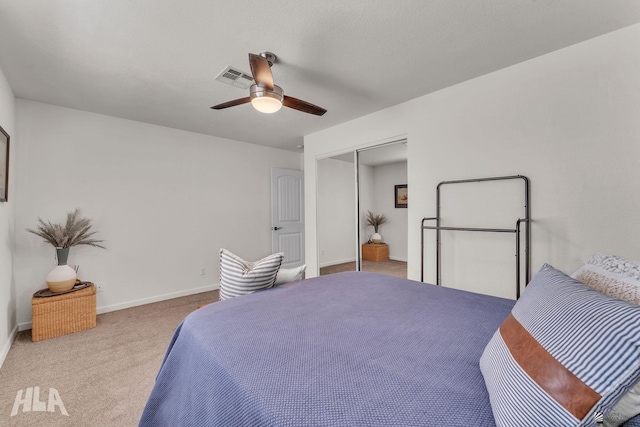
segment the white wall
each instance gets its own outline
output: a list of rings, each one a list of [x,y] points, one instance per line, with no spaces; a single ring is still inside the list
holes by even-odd
[[[15,130],[15,98],[2,70],[0,68],[0,125],[10,136],[10,145],[8,202],[0,202],[0,367],[1,367],[9,350],[17,330],[16,317],[16,291],[13,270],[14,230],[14,218],[16,170],[15,162],[17,149],[17,140]]]
[[[383,165],[373,167],[374,187],[374,206],[373,211],[378,214],[384,213],[389,220],[388,223],[382,225],[379,230],[384,242],[388,244],[389,248],[389,258],[400,261],[407,261],[407,252],[408,248],[407,237],[408,217],[406,208],[395,208],[394,194],[396,185],[407,183],[407,162],[400,162]],[[369,230],[371,233],[372,229],[370,226]]]
[[[247,259],[257,259],[271,252],[270,171],[272,167],[301,169],[301,155],[296,153],[38,103],[19,99],[17,103],[17,125],[21,140],[20,155],[17,160],[19,182],[14,193],[16,248],[14,267],[17,287],[17,317],[21,328],[26,328],[31,320],[30,298],[35,291],[46,286],[45,278],[54,257],[53,248],[24,229],[35,226],[37,217],[54,221],[63,221],[67,212],[79,207],[86,216],[94,220],[98,238],[104,238],[107,250],[84,246],[71,248],[69,264],[80,264],[79,278],[104,284],[106,290],[98,295],[98,311],[102,312],[211,289],[219,283],[219,248],[224,247]],[[208,275],[201,276],[201,267],[207,268]]]
[[[636,196],[640,178],[640,48],[640,23],[399,105],[305,137],[305,160],[307,231],[307,276],[312,277],[317,270],[315,248],[315,158],[326,153],[373,145],[405,134],[408,141],[408,183],[411,190],[411,202],[408,209],[409,278],[420,279],[420,219],[435,214],[435,186],[443,180],[518,174],[526,175],[532,180],[532,254],[534,272],[546,261],[569,273],[593,252],[602,251],[640,260],[640,199]],[[514,298],[512,286],[492,280],[493,265],[465,270],[452,286]],[[435,281],[432,257],[428,257],[426,281]],[[457,267],[463,270],[469,259],[456,259]]]
[[[318,205],[318,230],[319,262],[322,267],[356,260],[356,249],[355,238],[356,234],[355,217],[355,175],[353,163],[329,158],[318,160],[318,185],[317,189]]]

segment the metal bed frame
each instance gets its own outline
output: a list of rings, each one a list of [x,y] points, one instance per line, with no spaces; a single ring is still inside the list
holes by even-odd
[[[421,222],[421,281],[424,282],[424,259],[425,251],[424,238],[425,230],[436,230],[436,284],[441,286],[441,231],[461,231],[480,232],[503,233],[514,233],[516,237],[516,298],[520,298],[521,268],[521,249],[520,234],[521,224],[525,222],[525,266],[526,284],[530,281],[531,273],[530,212],[530,183],[527,177],[520,175],[508,176],[448,181],[442,181],[437,186],[437,197],[436,199],[437,209],[435,217],[423,218]],[[440,190],[443,185],[473,183],[493,181],[511,180],[513,179],[522,179],[524,182],[524,194],[525,202],[523,218],[518,218],[514,228],[510,229],[466,227],[449,227],[441,225],[441,199]],[[425,225],[425,221],[436,221],[435,226],[429,225]]]

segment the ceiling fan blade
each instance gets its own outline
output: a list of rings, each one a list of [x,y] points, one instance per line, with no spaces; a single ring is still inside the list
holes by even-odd
[[[273,78],[269,63],[264,57],[249,53],[249,60],[252,74],[254,79],[257,84],[262,86],[269,90],[273,90],[274,86]]]
[[[247,103],[251,101],[251,97],[244,97],[246,98],[242,98],[230,101],[213,106],[210,108],[213,109],[218,110],[240,105]]]
[[[284,95],[283,105],[285,106],[294,109],[307,113],[316,115],[321,116],[327,112],[327,110],[302,100]]]

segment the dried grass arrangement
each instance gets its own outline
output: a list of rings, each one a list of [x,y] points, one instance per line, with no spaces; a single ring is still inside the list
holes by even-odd
[[[39,225],[34,229],[27,229],[27,231],[40,237],[56,248],[67,248],[80,245],[86,245],[106,249],[102,244],[103,240],[93,238],[96,232],[91,230],[93,225],[91,220],[80,215],[80,210],[77,208],[72,212],[67,213],[67,218],[65,223],[52,223],[49,221],[45,222],[40,218],[38,218]]]
[[[378,231],[379,226],[383,224],[388,222],[388,218],[383,214],[376,215],[370,211],[367,211],[367,214],[365,218],[369,226],[373,226],[376,234]]]

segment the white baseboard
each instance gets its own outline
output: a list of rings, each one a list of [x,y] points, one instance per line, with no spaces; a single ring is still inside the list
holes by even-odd
[[[122,303],[105,306],[97,307],[96,314],[102,314],[110,312],[138,306],[162,301],[200,293],[207,292],[219,289],[220,285],[218,284],[213,284],[177,292],[169,293],[147,298],[129,301]],[[32,322],[26,322],[18,325],[18,330],[20,331],[27,330],[32,328]]]
[[[97,307],[97,314],[100,314],[143,305],[162,301],[181,297],[215,290],[219,288],[219,284],[213,284],[187,290],[165,294],[147,298],[127,302],[108,306]]]
[[[16,325],[10,333],[7,341],[0,352],[0,368],[1,368],[16,337],[19,330],[18,326]]]
[[[355,262],[357,258],[350,258],[348,259],[336,260],[323,263],[319,264],[319,267],[322,268],[326,267],[345,263],[350,262]],[[407,262],[407,259],[393,256],[389,256],[389,259],[403,262]]]
[[[353,257],[355,258],[351,258],[339,260],[335,260],[326,262],[319,264],[320,269],[321,268],[336,265],[345,263],[350,262],[355,262],[357,258]]]

